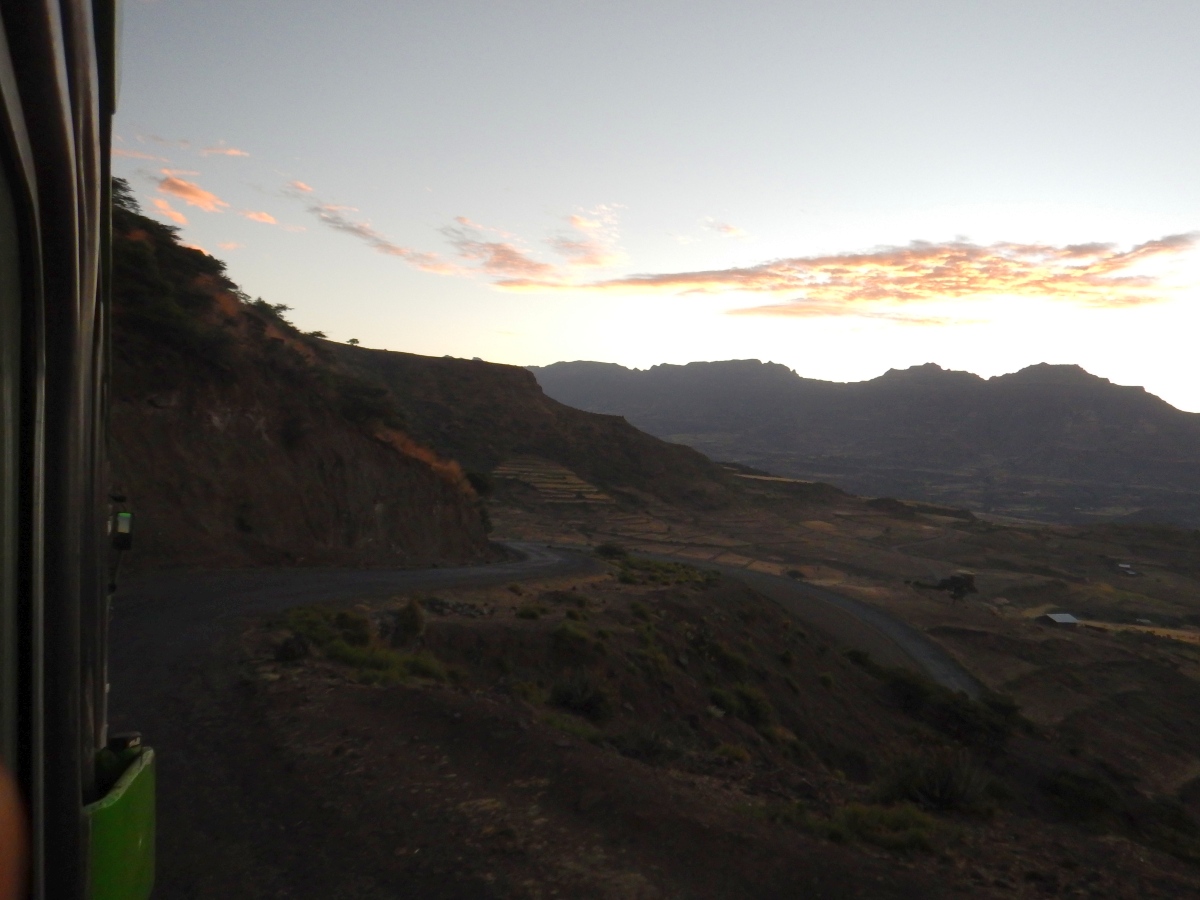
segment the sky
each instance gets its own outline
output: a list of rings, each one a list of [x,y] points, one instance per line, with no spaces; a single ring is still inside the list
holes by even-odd
[[[125,0],[114,162],[148,215],[179,227],[181,239],[227,262],[229,276],[252,296],[288,305],[297,326],[372,347],[527,365],[588,358],[635,366],[737,358],[781,362],[807,377],[853,382],[928,361],[990,377],[1041,362],[1077,364],[1116,383],[1140,385],[1182,409],[1200,412],[1200,4],[1192,0],[790,0],[786,2],[457,0]]]

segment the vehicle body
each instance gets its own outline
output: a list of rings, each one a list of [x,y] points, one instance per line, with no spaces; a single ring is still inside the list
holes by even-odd
[[[112,558],[106,457],[109,341],[108,271],[111,120],[115,109],[117,8],[113,0],[0,0],[0,403],[0,760],[14,773],[25,802],[30,834],[30,895],[34,899],[148,895],[153,856],[152,816],[153,812],[153,754],[131,737],[111,752],[107,730],[107,630]],[[121,884],[126,863],[139,867],[135,886]],[[128,803],[140,795],[136,812]]]

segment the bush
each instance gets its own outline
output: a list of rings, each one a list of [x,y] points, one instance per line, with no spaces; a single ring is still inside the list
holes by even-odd
[[[336,640],[355,646],[365,646],[371,642],[373,635],[372,624],[366,614],[352,610],[337,610],[316,606],[295,607],[286,613],[284,623],[293,633],[319,648],[324,648]]]
[[[1093,822],[1119,813],[1124,806],[1120,793],[1110,784],[1096,776],[1059,769],[1044,777],[1039,783],[1040,789],[1047,794],[1064,817],[1076,822]]]
[[[685,727],[638,725],[628,731],[611,738],[611,742],[623,755],[649,763],[660,763],[678,759],[689,748],[695,744],[695,737],[690,730]]]
[[[586,672],[579,672],[566,677],[556,682],[552,687],[550,695],[551,703],[562,708],[596,721],[603,721],[612,714],[612,699],[603,685],[598,683]]]
[[[662,562],[640,558],[620,556],[618,581],[628,584],[678,585],[688,585],[704,587],[718,583],[720,579],[719,573],[707,570],[702,570],[682,563]]]
[[[521,619],[536,620],[546,611],[545,608],[537,604],[522,604],[516,611],[516,616]]]
[[[926,813],[910,805],[888,807],[860,804],[850,804],[836,812],[826,825],[826,836],[831,839],[843,841],[856,839],[891,850],[900,852],[931,851],[933,836],[937,829],[937,822]]]
[[[886,803],[905,801],[914,803],[924,808],[944,811],[953,810],[982,812],[986,810],[992,779],[967,751],[960,749],[913,754],[894,759],[883,776],[876,792],[877,798]]]
[[[618,544],[610,542],[606,542],[597,546],[594,551],[596,555],[603,559],[616,560],[624,559],[628,556],[628,552]]]
[[[738,744],[722,743],[714,751],[717,756],[731,762],[749,762],[751,758],[750,752],[744,747]]]
[[[362,647],[348,644],[339,639],[330,644],[325,651],[328,657],[356,668],[391,677],[384,679],[378,677],[365,679],[370,681],[397,680],[411,676],[424,677],[443,682],[449,677],[446,669],[439,661],[428,655],[400,653],[392,649],[379,647]]]
[[[977,702],[963,694],[950,691],[923,675],[905,669],[881,666],[861,651],[851,650],[846,652],[847,658],[859,665],[886,685],[894,700],[903,711],[961,742],[977,747],[996,750],[1003,746],[1016,727],[1025,723],[1015,702],[1005,696],[989,693]]]
[[[392,621],[391,644],[395,647],[402,647],[412,643],[423,637],[427,622],[427,618],[422,604],[415,598],[410,600],[393,614]]]
[[[711,691],[710,698],[714,706],[723,711],[740,719],[755,728],[767,727],[774,721],[775,712],[768,698],[759,689],[743,684],[736,684],[730,691],[718,688]]]
[[[592,725],[571,716],[565,716],[551,712],[546,714],[543,720],[547,724],[567,734],[589,742],[598,743],[603,737],[602,732]]]

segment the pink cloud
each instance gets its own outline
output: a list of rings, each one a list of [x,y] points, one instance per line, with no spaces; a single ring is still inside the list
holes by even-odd
[[[246,151],[232,147],[225,146],[223,141],[216,145],[199,150],[200,154],[205,156],[214,155],[222,155],[232,157],[247,157],[251,155]]]
[[[188,221],[184,215],[172,207],[168,201],[162,198],[152,198],[152,204],[162,216],[180,225],[187,225]]]
[[[231,241],[226,242],[221,242],[217,244],[218,248],[226,251],[230,251],[240,249],[244,247],[244,244]]]
[[[706,218],[702,223],[706,228],[726,237],[742,240],[746,239],[750,237],[749,233],[737,226],[730,223],[716,220],[711,218]]]
[[[268,213],[259,211],[245,211],[240,214],[249,220],[265,224],[277,225],[277,221],[273,216]]]
[[[1184,234],[1148,241],[1124,251],[1105,243],[1060,246],[1002,242],[983,247],[963,241],[941,243],[915,242],[905,247],[887,247],[865,252],[779,259],[751,267],[641,275],[583,283],[564,283],[560,280],[515,277],[497,283],[512,290],[582,290],[611,293],[708,294],[733,293],[792,294],[786,301],[737,310],[738,314],[812,317],[850,315],[911,321],[914,317],[896,310],[903,305],[986,296],[1020,296],[1050,299],[1093,308],[1119,308],[1161,301],[1165,294],[1156,278],[1142,270],[1143,264],[1176,256],[1194,248],[1200,235]]]
[[[508,278],[534,278],[547,279],[556,276],[556,268],[552,265],[534,260],[512,242],[486,240],[476,227],[463,225],[459,227],[446,226],[442,231],[461,258],[476,264],[486,274]],[[455,221],[463,222],[466,217],[461,217]]]
[[[571,232],[556,235],[547,241],[548,246],[566,259],[569,266],[583,268],[596,268],[614,265],[624,258],[618,248],[619,234],[616,206],[600,205],[591,210],[568,216],[566,220]]]
[[[174,176],[168,170],[164,170],[166,176],[158,182],[158,191],[172,195],[189,204],[208,212],[219,212],[229,204],[210,192],[193,183]]]
[[[327,204],[319,204],[309,207],[309,211],[323,224],[330,228],[350,235],[362,241],[379,253],[400,258],[422,271],[444,274],[454,271],[454,267],[440,259],[436,254],[422,252],[398,245],[388,240],[367,223],[350,219],[345,213],[354,209],[350,207]]]
[[[203,253],[206,255],[211,255],[206,249],[199,245],[185,242],[180,245],[186,248]]]
[[[293,180],[286,186],[296,191],[303,193],[312,193],[314,189],[310,185],[298,180]]]

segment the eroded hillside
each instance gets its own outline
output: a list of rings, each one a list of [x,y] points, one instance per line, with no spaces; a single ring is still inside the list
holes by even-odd
[[[483,507],[458,465],[411,439],[383,390],[344,370],[315,336],[301,334],[283,318],[283,309],[251,301],[225,276],[222,262],[179,243],[173,230],[138,214],[127,196],[114,212],[114,362],[110,449],[114,488],[137,512],[137,537],[131,559],[135,565],[194,565],[317,564],[404,565],[485,559],[489,552]]]

